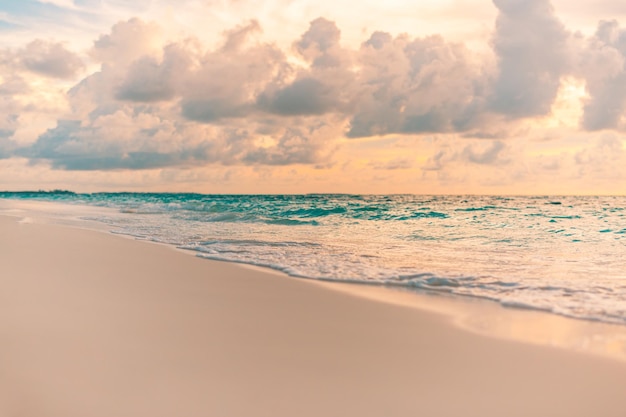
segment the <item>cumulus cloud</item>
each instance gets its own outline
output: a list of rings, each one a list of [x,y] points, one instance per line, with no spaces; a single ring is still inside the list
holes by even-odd
[[[271,93],[264,92],[258,97],[257,103],[261,109],[271,113],[288,116],[301,115],[319,115],[334,110],[337,103],[333,90],[322,82],[314,78],[306,77],[297,80],[285,87]]]
[[[140,102],[153,102],[170,100],[179,92],[183,81],[188,75],[192,60],[184,44],[170,44],[163,49],[163,58],[159,60],[151,56],[144,56],[133,62],[123,80],[117,89],[116,98],[122,100]]]
[[[462,152],[464,159],[472,163],[485,165],[507,162],[501,158],[503,152],[506,148],[506,145],[501,141],[493,141],[487,148],[479,149],[475,146],[471,145],[467,145]]]
[[[105,64],[123,67],[145,55],[149,55],[158,54],[161,48],[161,30],[155,23],[147,23],[138,18],[133,18],[127,21],[123,21],[118,23],[113,26],[109,34],[101,35],[95,42],[90,54],[96,60]]]
[[[588,130],[613,129],[624,129],[626,125],[622,119],[626,106],[626,30],[622,29],[616,21],[601,21],[594,36],[588,40],[582,56],[581,71],[586,80],[587,89],[590,96],[585,105],[583,120],[583,126]]]
[[[294,45],[299,54],[302,56],[315,67],[338,66],[342,62],[339,44],[341,32],[334,22],[324,18],[319,18],[312,21],[309,28]]]
[[[353,63],[353,52],[344,48],[340,45],[340,31],[335,23],[323,18],[319,18],[310,22],[310,28],[293,44],[293,49],[308,63],[309,67],[297,70],[291,69],[295,76],[293,80],[282,78],[275,78],[257,98],[257,104],[262,111],[285,116],[308,115],[320,115],[328,113],[342,113],[349,112],[351,103],[354,99],[356,87],[354,80],[354,74],[350,69]]]
[[[166,122],[161,123],[146,119],[146,115],[136,117],[123,111],[97,119],[94,123],[83,124],[80,120],[60,120],[55,128],[48,130],[31,146],[20,151],[20,155],[35,161],[43,160],[50,161],[55,168],[76,170],[150,169],[176,165],[191,166],[200,161],[206,162],[211,160],[210,147],[202,143],[179,147],[176,130]],[[161,140],[166,133],[165,141]]]
[[[392,133],[415,133],[464,131],[479,121],[482,104],[485,78],[481,69],[472,59],[470,52],[463,45],[446,42],[441,36],[413,39],[405,35],[393,38],[388,33],[376,32],[364,43],[359,51],[359,62],[363,69],[357,74],[359,87],[355,101],[355,109],[350,121],[349,137],[371,136]]]
[[[18,124],[18,114],[6,114],[1,116],[0,117],[0,139],[4,139],[8,138],[12,136]]]
[[[240,25],[231,30],[226,32],[226,40],[221,49],[225,52],[230,52],[239,50],[252,35],[262,32],[261,26],[258,21],[253,19],[247,25]]]
[[[16,141],[31,140],[39,133],[37,124],[43,124],[52,119],[64,109],[64,87],[66,88],[68,80],[74,78],[84,66],[77,55],[67,50],[62,44],[38,40],[34,40],[24,47],[0,49],[0,139],[4,139],[0,145],[2,157],[9,157],[16,148]]]
[[[337,134],[336,127],[326,123],[312,124],[308,128],[296,127],[292,127],[285,130],[278,140],[268,147],[258,147],[249,151],[244,157],[242,161],[270,165],[315,164],[326,161],[335,149],[329,145],[328,138]]]
[[[101,62],[101,69],[85,78],[68,92],[68,99],[73,111],[66,118],[40,136],[35,143],[19,150],[17,154],[35,161],[49,161],[54,168],[72,170],[150,169],[173,166],[188,167],[212,163],[260,165],[315,164],[325,162],[334,149],[329,143],[340,135],[341,126],[322,117],[312,120],[299,118],[282,120],[270,111],[264,111],[259,104],[259,96],[271,83],[288,78],[293,71],[284,53],[274,45],[255,41],[251,37],[260,30],[258,23],[253,21],[225,33],[223,44],[213,50],[205,50],[199,42],[193,39],[167,44],[159,50],[154,47],[154,37],[158,37],[158,28],[136,19],[114,25],[110,34],[101,36],[90,53]]]
[[[334,124],[322,124],[306,128],[296,125],[277,125],[273,126],[252,121],[244,126],[220,126],[192,123],[182,120],[175,121],[154,116],[150,111],[142,112],[140,108],[126,105],[113,112],[100,114],[89,120],[60,120],[56,126],[40,136],[34,144],[17,150],[18,155],[28,158],[35,162],[49,161],[54,168],[85,171],[95,170],[144,169],[171,167],[191,167],[209,164],[235,165],[239,164],[260,165],[313,164],[327,160],[334,150],[328,140],[329,134],[336,134]]]
[[[101,114],[114,112],[128,101],[145,102],[155,102],[172,97],[172,87],[178,67],[184,63],[178,64],[179,59],[174,48],[162,47],[160,29],[155,23],[148,23],[136,18],[114,24],[110,33],[102,35],[97,39],[89,52],[90,56],[100,64],[100,69],[86,77],[69,90],[68,99],[73,108],[73,113],[65,118],[80,120],[92,119]]]
[[[62,44],[47,42],[40,40],[35,40],[27,45],[24,50],[19,52],[19,57],[26,68],[34,72],[51,77],[62,78],[73,78],[83,69],[84,65],[81,59],[74,53],[66,49]]]
[[[15,132],[18,125],[18,114],[7,114],[0,117],[0,159],[8,158],[11,157],[16,147],[16,145],[11,138]]]
[[[13,49],[7,48],[0,51],[0,94],[9,95],[16,95],[28,93],[30,89],[27,79],[30,73],[34,73],[55,79],[74,79],[84,68],[83,60],[77,54],[65,48],[63,44],[38,39],[28,43],[25,47]]]
[[[246,46],[247,37],[258,30],[258,23],[254,21],[245,26],[227,33],[223,48],[202,54],[198,59],[198,65],[189,74],[181,92],[181,102],[182,114],[186,119],[207,123],[215,123],[225,118],[244,118],[256,111],[257,97],[266,85],[277,79],[283,79],[289,75],[290,67],[283,52],[275,46],[267,43],[254,43]]]
[[[570,43],[570,34],[556,16],[553,8],[548,0],[494,0],[494,5],[499,9],[493,41],[493,45],[498,61],[498,74],[493,86],[493,94],[490,98],[490,109],[514,118],[540,116],[549,114],[553,102],[557,94],[561,77],[572,70],[572,47]]]
[[[463,147],[457,146],[448,140],[438,146],[434,153],[428,159],[425,165],[422,167],[423,171],[443,171],[452,165],[464,165],[503,166],[508,164],[512,161],[509,155],[511,151],[507,145],[503,142],[498,140],[491,141],[479,140],[470,140],[468,139]]]
[[[0,83],[0,95],[10,97],[18,95],[26,94],[31,90],[29,85],[22,76],[14,72],[12,68],[8,71],[2,71],[2,75],[3,77]]]

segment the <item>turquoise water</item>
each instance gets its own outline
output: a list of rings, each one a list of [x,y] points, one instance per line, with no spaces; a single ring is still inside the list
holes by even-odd
[[[371,195],[228,195],[116,193],[78,194],[77,193],[0,193],[0,198],[65,202],[77,207],[96,206],[111,208],[101,215],[84,217],[106,224],[113,232],[173,245],[194,252],[200,257],[270,267],[297,277],[387,285],[487,298],[511,307],[538,309],[572,317],[626,324],[626,197],[539,197]]]

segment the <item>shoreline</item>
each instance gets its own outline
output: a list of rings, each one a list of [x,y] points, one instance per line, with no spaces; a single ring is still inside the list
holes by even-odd
[[[478,416],[621,416],[625,408],[626,364],[615,360],[568,350],[485,336],[464,330],[444,313],[397,304],[397,300],[370,300],[371,295],[348,293],[327,283],[288,278],[223,262],[213,262],[185,254],[164,245],[150,245],[110,234],[53,224],[19,223],[15,217],[1,216],[0,258],[5,272],[0,279],[0,416],[174,416],[311,416],[328,415],[365,416],[397,415]]]
[[[248,270],[279,276],[285,279],[302,281],[334,291],[342,292],[351,296],[437,314],[442,316],[451,324],[463,330],[487,337],[561,349],[608,358],[626,363],[626,325],[570,317],[551,312],[503,305],[497,301],[479,297],[442,292],[356,282],[345,282],[293,276],[274,268],[241,262],[205,258],[190,250],[166,243],[144,239],[122,233],[113,233],[108,226],[97,221],[81,219],[74,216],[76,206],[97,216],[114,209],[87,205],[74,205],[63,202],[8,200],[0,200],[0,218],[4,216],[20,218],[20,222],[49,224],[95,232],[136,242],[156,245],[211,263],[221,263]]]

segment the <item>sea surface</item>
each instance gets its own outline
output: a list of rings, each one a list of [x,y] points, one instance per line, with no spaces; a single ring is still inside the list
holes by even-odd
[[[109,208],[96,216],[87,211],[81,218],[105,224],[112,232],[177,246],[204,258],[243,263],[276,269],[294,277],[401,287],[421,291],[435,291],[489,299],[509,307],[535,309],[576,318],[626,324],[626,197],[548,197],[376,195],[222,195],[134,193],[2,192],[0,198],[64,202],[76,207],[96,206]]]

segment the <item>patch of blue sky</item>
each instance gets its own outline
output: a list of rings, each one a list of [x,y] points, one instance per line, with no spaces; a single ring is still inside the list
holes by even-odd
[[[42,24],[67,27],[68,26],[80,27],[93,25],[101,20],[96,10],[91,11],[87,8],[79,7],[65,7],[56,4],[31,0],[0,0],[0,14],[4,15],[5,21],[9,26],[1,25],[7,29],[22,27],[36,29],[38,25]]]
[[[0,19],[0,31],[4,31],[20,29],[21,27],[21,25],[10,22]]]

